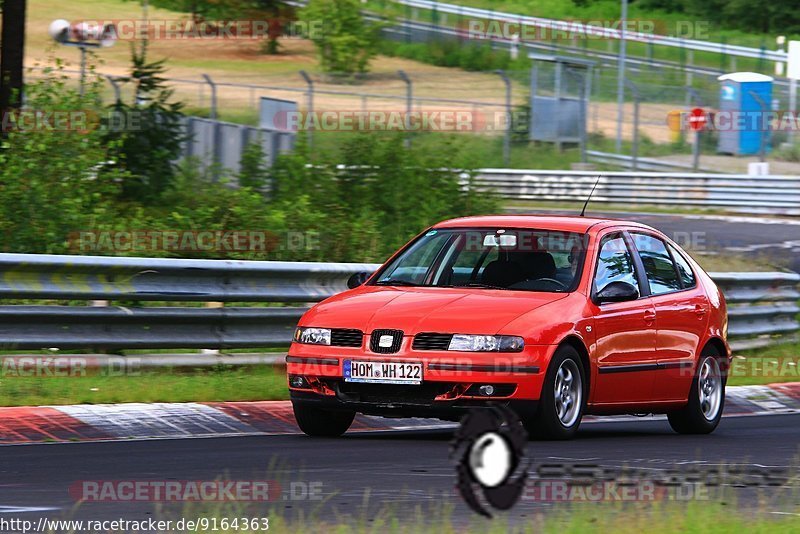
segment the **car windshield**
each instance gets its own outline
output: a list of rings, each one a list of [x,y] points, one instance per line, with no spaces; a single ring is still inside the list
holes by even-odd
[[[577,284],[583,257],[584,235],[579,233],[524,229],[491,228],[487,229],[432,229],[406,247],[404,251],[387,266],[373,284],[391,286],[470,287],[475,288],[559,292],[572,291]]]

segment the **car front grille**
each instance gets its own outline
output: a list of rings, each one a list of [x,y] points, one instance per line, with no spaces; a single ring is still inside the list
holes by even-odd
[[[449,392],[454,387],[453,383],[436,382],[424,383],[420,385],[402,385],[355,383],[339,382],[338,389],[339,399],[361,402],[384,404],[432,404],[436,396]]]
[[[356,329],[331,329],[331,346],[348,347],[361,347],[363,340],[363,332]]]
[[[412,349],[424,351],[427,350],[448,350],[453,334],[431,333],[420,333],[415,336],[412,345]]]
[[[372,331],[370,342],[370,351],[381,354],[387,354],[399,352],[403,337],[403,332],[399,330],[380,329]],[[380,340],[385,336],[391,336],[392,341],[390,346],[380,346]]]

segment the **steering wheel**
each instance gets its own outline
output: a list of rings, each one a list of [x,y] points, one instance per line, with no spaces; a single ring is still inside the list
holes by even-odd
[[[556,279],[552,278],[540,278],[535,281],[538,282],[550,282],[556,284],[560,290],[561,289],[566,290],[567,286],[562,282]]]

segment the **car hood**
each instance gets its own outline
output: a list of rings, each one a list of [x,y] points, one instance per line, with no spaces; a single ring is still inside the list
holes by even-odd
[[[365,286],[330,298],[311,309],[301,321],[301,325],[334,328],[354,328],[369,332],[375,329],[400,329],[408,336],[423,332],[482,334],[512,333],[500,331],[509,323],[520,316],[566,297],[567,293],[556,293],[498,290],[424,287],[420,288]]]

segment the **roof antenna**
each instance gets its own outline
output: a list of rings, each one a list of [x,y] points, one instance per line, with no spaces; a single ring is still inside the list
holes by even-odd
[[[596,188],[599,183],[601,176],[599,174],[592,189],[589,195],[586,200],[582,210],[580,214],[580,218],[585,216],[585,212],[589,202]]]

